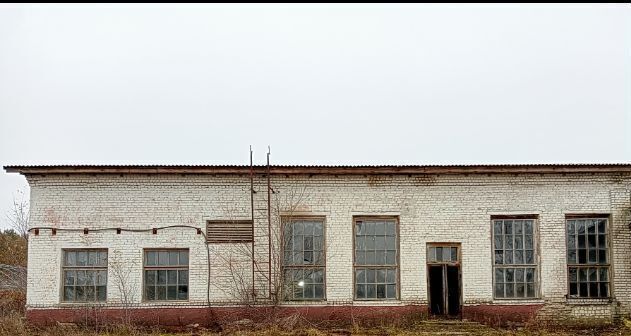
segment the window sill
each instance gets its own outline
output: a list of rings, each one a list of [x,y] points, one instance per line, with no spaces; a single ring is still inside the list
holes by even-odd
[[[613,298],[566,298],[566,303],[570,305],[607,305],[611,304],[614,300]]]

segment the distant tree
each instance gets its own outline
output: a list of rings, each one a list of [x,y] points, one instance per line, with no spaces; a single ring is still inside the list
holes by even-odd
[[[13,200],[13,204],[11,208],[6,215],[6,218],[11,228],[26,240],[28,238],[29,206],[29,202],[25,198],[24,192],[22,190],[18,190],[16,195],[14,195]]]

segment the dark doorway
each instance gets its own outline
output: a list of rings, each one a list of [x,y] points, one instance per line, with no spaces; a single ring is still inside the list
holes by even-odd
[[[433,244],[428,244],[428,255],[427,264],[429,303],[429,314],[436,315],[454,317],[459,317],[461,312],[461,285],[459,244],[453,243],[437,243]]]
[[[440,266],[429,266],[429,277],[430,299],[430,310],[431,314],[438,315],[443,315],[445,311],[444,306],[445,306],[443,296],[444,298],[444,288],[443,269],[442,265]]]
[[[447,294],[448,310],[448,314],[452,316],[456,316],[460,314],[460,291],[459,270],[459,266],[447,266]]]

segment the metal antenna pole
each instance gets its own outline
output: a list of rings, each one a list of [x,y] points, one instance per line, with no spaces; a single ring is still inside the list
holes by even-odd
[[[252,271],[252,298],[255,299],[255,237],[254,230],[255,226],[254,223],[255,217],[254,212],[255,214],[254,205],[254,177],[253,158],[253,154],[252,147],[250,144],[250,185],[251,207],[251,213],[252,219],[251,223],[252,241],[251,245]]]
[[[272,278],[272,264],[271,266],[272,258],[272,248],[271,215],[271,179],[270,158],[271,150],[268,144],[267,163],[267,200],[268,230],[268,292],[271,299],[272,292],[271,294]]]

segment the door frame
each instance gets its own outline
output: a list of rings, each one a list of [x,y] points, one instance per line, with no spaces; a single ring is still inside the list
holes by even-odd
[[[462,250],[462,244],[459,242],[426,242],[426,277],[428,308],[428,316],[453,316],[449,315],[447,279],[447,266],[455,266],[458,270],[458,280],[459,302],[459,314],[454,316],[458,316],[461,320],[463,317],[463,294],[462,271],[462,264],[461,260]],[[440,315],[433,315],[431,312],[431,297],[430,278],[429,274],[430,266],[442,266],[443,278],[443,287],[444,313]],[[457,247],[457,256],[456,261],[430,261],[429,253],[432,247]]]

